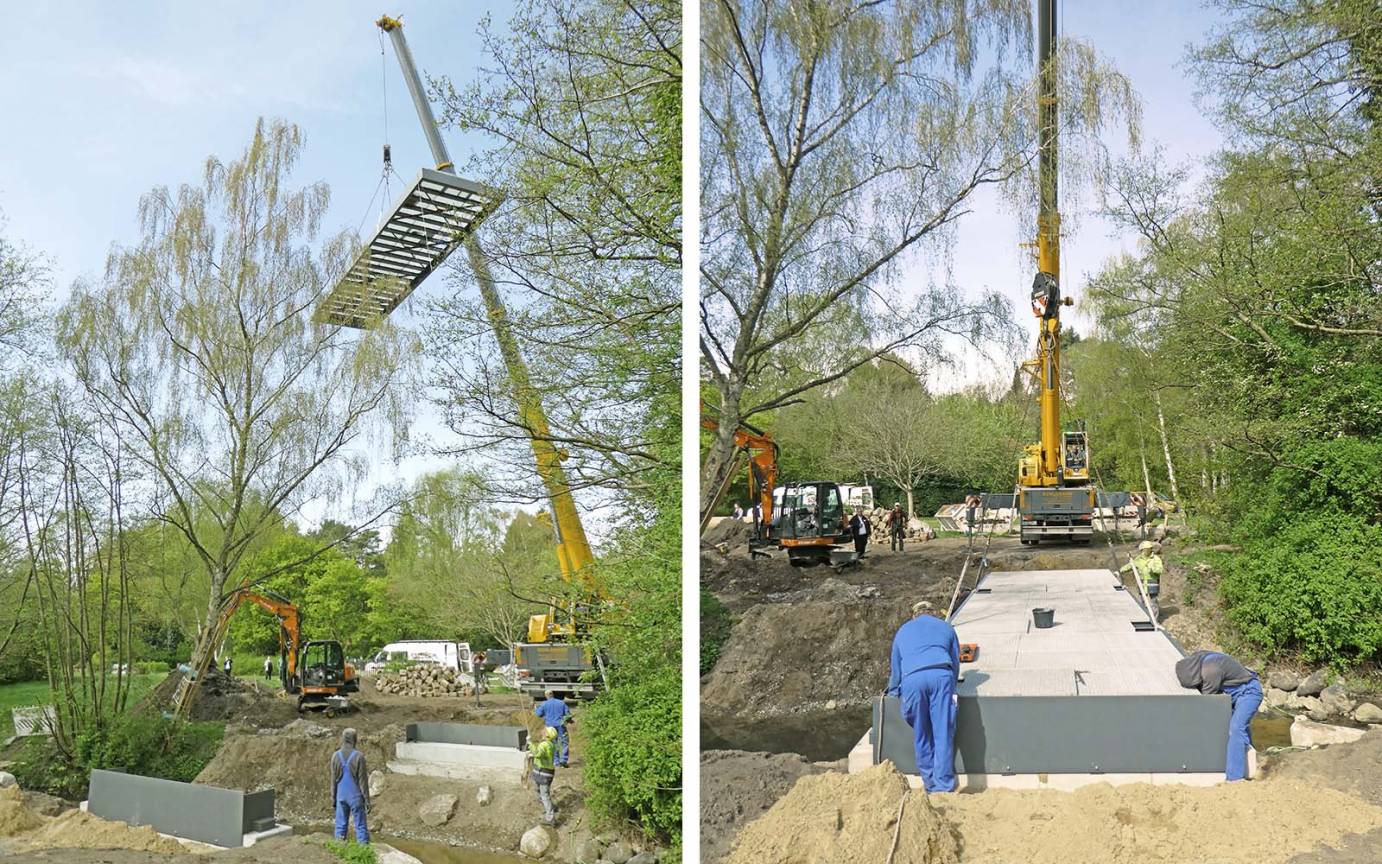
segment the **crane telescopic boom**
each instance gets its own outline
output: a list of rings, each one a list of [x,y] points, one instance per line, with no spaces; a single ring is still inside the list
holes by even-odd
[[[521,424],[528,434],[537,464],[537,471],[547,491],[552,509],[559,567],[564,581],[579,585],[592,596],[601,597],[601,592],[592,575],[593,554],[574,502],[562,464],[565,455],[551,440],[550,426],[514,333],[510,317],[496,287],[482,249],[472,233],[465,239],[464,244],[512,386]],[[438,171],[455,174],[455,168],[441,136],[405,37],[401,20],[383,15],[375,24],[389,35]],[[530,639],[542,642],[560,628],[549,615],[530,626]],[[535,628],[546,631],[542,640],[536,638]]]

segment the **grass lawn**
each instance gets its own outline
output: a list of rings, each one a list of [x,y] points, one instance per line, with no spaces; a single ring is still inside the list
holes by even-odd
[[[0,742],[14,734],[11,711],[12,708],[51,703],[52,699],[48,683],[43,681],[0,685]],[[130,679],[130,690],[126,705],[132,707],[166,677],[167,673],[133,675]],[[109,687],[114,682],[107,682]]]

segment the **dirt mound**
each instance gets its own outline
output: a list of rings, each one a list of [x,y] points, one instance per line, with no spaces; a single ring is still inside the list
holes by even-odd
[[[317,820],[324,818],[324,804],[330,797],[329,759],[340,745],[337,733],[313,723],[305,722],[299,726],[276,731],[267,729],[254,733],[242,729],[229,730],[218,752],[197,777],[198,783],[249,792],[275,788],[278,814],[290,820],[302,817]],[[383,770],[386,762],[394,757],[394,745],[405,738],[402,726],[392,725],[372,733],[360,732],[358,747],[364,755],[370,770]]]
[[[1382,806],[1382,727],[1374,727],[1356,742],[1306,751],[1284,752],[1271,757],[1264,767],[1264,775],[1269,779],[1298,780],[1355,795],[1373,804]]]
[[[0,791],[0,838],[5,838],[4,848],[14,850],[60,848],[73,849],[119,849],[174,853],[184,851],[177,841],[162,837],[149,826],[133,827],[121,822],[108,821],[77,810],[67,811],[56,817],[46,817],[28,808],[19,790],[13,787]]]
[[[701,753],[701,860],[707,864],[716,864],[728,854],[734,838],[745,825],[759,817],[788,792],[801,777],[823,773],[827,770],[796,754],[775,754],[726,750],[709,750]]]
[[[742,831],[727,862],[731,864],[878,864],[887,860],[897,834],[894,864],[952,864],[959,860],[957,844],[948,827],[923,793],[908,793],[905,780],[887,763],[855,775],[833,773],[801,778],[785,797]],[[907,800],[898,826],[899,804]]]
[[[747,545],[754,529],[750,523],[730,518],[723,518],[707,530],[701,537],[701,546],[726,546],[731,550],[746,554]]]
[[[981,794],[934,796],[938,810],[959,834],[965,864],[1142,864],[1149,861],[1224,864],[1277,864],[1322,843],[1337,847],[1345,836],[1382,826],[1382,809],[1343,793],[1294,780],[1236,783],[1203,788],[1145,784],[1088,786],[1072,792],[991,790]],[[887,806],[886,796],[880,796],[874,806]]]
[[[250,722],[256,725],[284,725],[296,715],[295,704],[283,697],[277,682],[259,682],[224,674],[221,670],[212,668],[194,694],[189,714],[190,719],[197,721],[231,721]],[[137,710],[163,711],[171,707],[179,685],[185,675],[180,671],[174,670],[139,703]]]

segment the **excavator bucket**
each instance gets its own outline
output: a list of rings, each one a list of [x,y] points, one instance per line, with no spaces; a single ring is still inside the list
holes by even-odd
[[[354,328],[370,328],[398,307],[426,277],[439,267],[503,200],[499,192],[445,172],[424,168],[395,202],[390,213],[363,246],[355,262],[316,310],[316,321]]]

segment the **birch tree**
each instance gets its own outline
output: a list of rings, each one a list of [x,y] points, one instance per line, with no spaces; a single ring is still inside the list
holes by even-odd
[[[58,318],[59,344],[98,414],[107,420],[148,476],[153,514],[186,538],[207,578],[208,589],[193,657],[194,668],[204,669],[213,653],[217,620],[230,594],[239,587],[237,568],[256,539],[311,498],[343,494],[367,467],[359,447],[369,442],[386,450],[401,438],[407,414],[409,343],[387,326],[361,334],[313,322],[313,310],[350,262],[355,247],[347,235],[318,239],[330,192],[322,182],[294,188],[289,177],[302,152],[302,133],[289,123],[259,121],[245,151],[230,163],[209,158],[201,184],[152,190],[140,202],[138,244],[112,252],[101,285],[78,285]]]

